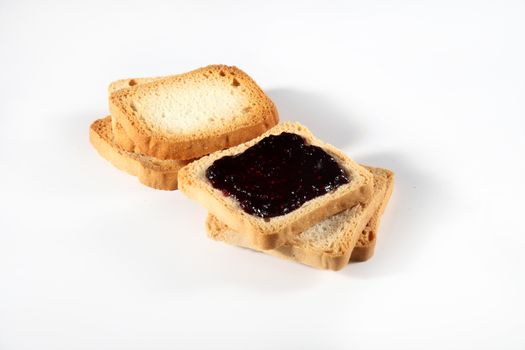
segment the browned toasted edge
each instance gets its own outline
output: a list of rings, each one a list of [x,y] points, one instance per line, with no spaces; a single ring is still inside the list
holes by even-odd
[[[133,113],[131,104],[127,100],[133,87],[117,90],[109,95],[109,107],[111,115],[122,127],[128,138],[119,138],[115,141],[123,142],[122,146],[128,150],[162,159],[175,159],[182,160],[199,158],[207,154],[243,143],[261,134],[278,123],[279,118],[276,106],[252,78],[240,69],[234,66],[218,65],[211,65],[182,74],[190,74],[213,67],[220,67],[233,70],[252,83],[258,90],[259,94],[268,108],[263,108],[264,114],[259,123],[245,126],[217,135],[209,135],[182,140],[170,138],[157,134],[146,125],[135,118],[129,118]],[[154,80],[145,84],[155,84]],[[130,147],[129,141],[134,144]]]
[[[112,117],[111,122],[113,134],[113,140],[114,144],[126,151],[130,152],[139,153],[135,151],[135,144],[131,138],[127,135],[122,125],[118,122],[116,118]],[[149,83],[165,78],[166,77],[156,77],[154,78],[134,78],[122,79],[111,82],[108,87],[108,96],[117,91],[137,85]]]
[[[368,260],[373,257],[375,251],[376,239],[375,235],[373,239],[368,239],[366,243],[360,246],[356,245],[352,251],[350,258],[350,262],[354,262],[356,263],[360,262],[364,262]],[[365,229],[362,234],[365,234]]]
[[[153,165],[134,157],[111,141],[110,134],[106,139],[102,132],[102,128],[108,128],[111,132],[110,120],[110,116],[104,118],[95,120],[90,126],[90,130],[89,134],[90,142],[99,154],[117,168],[129,174],[137,177],[141,183],[149,187],[160,190],[176,190],[178,187],[178,171],[187,163],[174,161],[172,169],[164,169],[160,166]]]
[[[378,209],[374,214],[363,231],[352,251],[350,258],[350,262],[363,262],[369,260],[374,254],[377,240],[377,236],[382,216],[390,199],[393,192],[395,175],[392,173],[387,184],[387,190],[385,196]]]
[[[135,150],[135,144],[132,139],[128,136],[120,123],[114,119],[112,119],[113,142],[115,146],[120,148],[128,152],[132,152],[136,153]]]

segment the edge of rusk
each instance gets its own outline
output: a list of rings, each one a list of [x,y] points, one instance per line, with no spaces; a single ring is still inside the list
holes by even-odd
[[[95,120],[90,126],[89,137],[91,143],[100,155],[112,164],[119,169],[137,177],[142,184],[153,188],[163,190],[176,190],[178,183],[178,171],[190,161],[178,161],[174,160],[164,161],[126,151],[113,142],[113,136],[111,124],[111,118],[108,116],[104,118]]]

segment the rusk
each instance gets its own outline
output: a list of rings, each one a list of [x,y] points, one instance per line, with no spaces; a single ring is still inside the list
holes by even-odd
[[[189,197],[204,205],[210,213],[217,217],[232,229],[245,235],[252,246],[262,250],[273,249],[285,243],[287,239],[296,235],[313,225],[333,215],[360,203],[366,202],[371,196],[373,188],[373,176],[369,171],[356,163],[336,148],[317,139],[303,126],[298,123],[283,123],[276,126],[257,138],[240,145],[206,156],[189,164],[179,172],[179,189]],[[249,214],[243,211],[236,200],[226,196],[212,186],[205,176],[206,169],[216,160],[222,157],[241,153],[268,135],[277,135],[283,132],[291,132],[302,136],[307,143],[321,147],[336,160],[349,176],[350,182],[339,187],[331,192],[308,201],[297,209],[287,214],[265,219]]]
[[[283,245],[275,249],[263,251],[267,253],[282,258],[291,260],[314,267],[324,269],[339,270],[348,264],[349,260],[358,261],[364,261],[372,255],[375,242],[375,235],[369,239],[370,232],[376,233],[380,217],[390,197],[393,187],[393,173],[386,169],[374,168],[369,168],[374,175],[374,191],[372,197],[365,203],[357,205],[352,208],[328,218],[290,239]],[[208,215],[206,223],[207,231],[210,238],[231,244],[257,250],[261,250],[250,241],[248,236],[240,231],[233,230],[212,215]],[[354,246],[361,239],[359,250],[354,250]]]
[[[125,150],[155,157],[161,159],[192,159],[245,142],[266,131],[278,122],[278,113],[272,101],[249,76],[238,68],[222,65],[212,65],[183,74],[161,78],[129,79],[115,82],[109,88],[117,90],[110,94],[109,105],[114,127],[118,122],[124,132],[116,137],[115,141]]]

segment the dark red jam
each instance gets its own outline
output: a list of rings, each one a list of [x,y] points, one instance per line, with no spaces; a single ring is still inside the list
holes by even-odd
[[[349,177],[332,156],[319,147],[306,144],[304,139],[296,134],[284,132],[280,134],[268,136],[242,153],[234,156],[226,156],[215,161],[206,171],[206,176],[214,188],[222,191],[224,195],[234,197],[245,212],[263,218],[269,218],[286,214],[298,208],[309,200],[327,193],[349,182]]]

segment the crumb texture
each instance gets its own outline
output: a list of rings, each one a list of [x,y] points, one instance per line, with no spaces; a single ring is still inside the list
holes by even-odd
[[[250,107],[251,102],[248,94],[237,86],[226,85],[221,80],[214,80],[203,77],[202,78],[188,81],[181,81],[177,84],[163,85],[153,94],[139,95],[133,98],[132,102],[138,112],[150,127],[160,129],[172,134],[190,134],[201,129],[205,124],[207,129],[220,129],[224,123],[230,123],[245,116],[243,109]]]

